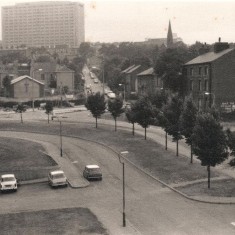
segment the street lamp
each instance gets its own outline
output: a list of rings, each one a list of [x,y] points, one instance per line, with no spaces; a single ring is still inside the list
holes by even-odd
[[[123,94],[124,98],[124,104],[126,100],[125,95],[126,91],[125,93],[125,84],[119,84],[119,86],[123,86],[124,88],[124,96]]]
[[[120,151],[119,157],[119,161],[122,165],[123,171],[123,227],[126,227],[126,222],[125,207],[125,164],[123,160],[124,160],[122,155],[124,154],[128,154],[130,152],[126,151],[122,151],[121,153]],[[122,160],[121,162],[121,158],[122,156]]]
[[[34,111],[34,81],[32,83],[32,103],[33,113]],[[35,79],[35,71],[42,71],[42,69],[40,68],[32,71],[32,75],[33,79]]]

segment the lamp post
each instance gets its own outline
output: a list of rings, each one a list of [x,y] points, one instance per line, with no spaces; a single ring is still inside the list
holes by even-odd
[[[125,93],[125,84],[119,84],[119,86],[123,86],[124,88],[124,95],[123,93],[124,100],[124,104],[126,100],[125,95],[126,91]]]
[[[34,111],[34,80],[32,83],[32,103],[33,113]],[[32,73],[33,79],[35,79],[35,71],[42,71],[42,70],[40,67],[39,69],[33,70]]]
[[[122,212],[123,216],[122,215],[123,223],[123,227],[126,227],[126,221],[125,206],[125,164],[122,158],[122,162],[121,160],[121,156],[123,159],[122,155],[124,154],[128,154],[128,151],[122,151],[119,155],[119,161],[122,165],[123,171],[122,170],[123,176],[123,214]]]

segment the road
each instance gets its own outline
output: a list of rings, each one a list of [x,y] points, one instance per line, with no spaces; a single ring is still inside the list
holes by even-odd
[[[122,220],[122,168],[117,156],[105,148],[95,144],[76,139],[63,137],[64,152],[70,157],[71,161],[78,161],[80,164],[75,166],[82,169],[85,164],[91,164],[96,163],[101,166],[103,174],[103,181],[99,182],[91,182],[90,186],[86,188],[76,189],[69,188],[65,189],[52,190],[47,184],[42,184],[21,186],[16,194],[4,194],[0,195],[0,201],[1,213],[26,211],[72,207],[88,207],[95,213],[100,221],[111,231],[110,234],[119,235],[127,234],[125,228],[121,228]],[[235,209],[234,205],[214,205],[195,202],[186,199],[171,191],[139,171],[132,166],[126,163],[126,206],[127,226],[132,226],[136,228],[140,234],[153,235],[178,234],[182,235],[186,234],[195,235],[201,234],[226,235],[230,235],[235,234],[235,227],[230,223],[235,221]],[[18,134],[20,137],[48,142],[58,146],[58,137],[36,134]],[[16,136],[12,131],[9,135]],[[119,228],[119,230],[114,230],[111,228]]]

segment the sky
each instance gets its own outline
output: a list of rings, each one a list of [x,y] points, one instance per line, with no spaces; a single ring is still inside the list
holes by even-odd
[[[84,0],[78,1],[85,4],[85,39],[89,42],[102,42],[143,41],[149,38],[165,38],[167,34],[167,30],[170,19],[171,21],[172,31],[187,44],[192,44],[198,41],[209,44],[217,41],[220,36],[222,41],[231,42],[235,42],[235,0],[227,1],[213,1],[209,0],[201,1],[196,0],[192,1],[188,0],[180,1],[138,0],[111,0],[107,1],[101,0],[92,1]],[[0,6],[6,6],[21,2],[37,2],[40,0],[0,0]]]

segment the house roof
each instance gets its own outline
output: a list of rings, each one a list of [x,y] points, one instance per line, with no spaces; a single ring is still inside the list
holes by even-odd
[[[143,71],[144,72],[142,72],[136,75],[139,76],[143,76],[150,75],[154,75],[155,73],[154,72],[154,68],[152,67],[148,69]]]
[[[138,65],[136,66],[135,66],[126,72],[127,74],[131,73],[140,67],[142,65]]]
[[[12,85],[18,82],[27,78],[28,79],[33,81],[42,85],[43,85],[45,84],[29,76],[25,75],[18,77],[12,80],[11,81],[11,85]]]
[[[65,66],[56,65],[55,72],[74,72],[74,71]]]
[[[122,73],[126,73],[131,69],[136,66],[134,65],[132,65],[130,66],[124,70],[123,69]]]
[[[198,64],[206,63],[214,61],[226,54],[234,50],[235,49],[226,49],[222,51],[217,53],[213,52],[209,52],[201,55],[186,63],[185,65],[189,65]]]

